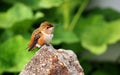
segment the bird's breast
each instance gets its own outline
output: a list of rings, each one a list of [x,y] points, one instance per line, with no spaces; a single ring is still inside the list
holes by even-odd
[[[51,39],[52,41],[53,35],[54,34],[47,34],[43,32],[42,32],[44,36],[44,40],[46,43],[50,43]]]
[[[46,43],[48,43],[52,40],[53,36],[53,34],[49,34],[45,35],[44,41],[45,39]]]

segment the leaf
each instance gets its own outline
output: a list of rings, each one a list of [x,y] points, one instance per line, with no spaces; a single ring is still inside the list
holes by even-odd
[[[41,0],[39,4],[40,7],[42,8],[46,8],[57,7],[65,0]]]
[[[120,20],[111,22],[105,22],[102,15],[96,15],[92,16],[89,16],[89,18],[81,18],[78,25],[76,26],[78,26],[75,30],[76,33],[79,37],[81,41],[83,47],[84,47],[93,53],[97,54],[101,54],[105,52],[107,48],[108,43],[109,44],[112,44],[118,41],[119,39],[120,41],[120,37],[119,33],[120,35],[119,31],[120,32],[119,28],[120,30],[120,26],[119,23],[120,25]],[[79,30],[81,31],[78,31]]]
[[[0,13],[0,28],[8,28],[12,27],[12,26],[15,22],[24,20],[25,19],[32,18],[33,16],[33,14],[31,10],[22,4],[17,4],[11,8],[6,12],[4,13]],[[27,12],[29,13],[24,13]]]
[[[26,19],[28,20],[25,20],[14,23],[11,29],[12,30],[16,33],[22,33],[27,32],[27,31],[31,26],[33,24],[34,20],[30,19]],[[21,31],[21,29],[22,29],[22,30]]]
[[[105,20],[110,21],[116,20],[120,18],[120,13],[114,9],[109,8],[103,9],[98,8],[94,9],[88,13],[92,15],[99,14],[104,16]],[[112,15],[112,16],[111,17],[111,15]]]
[[[58,28],[56,25],[55,29],[54,33],[55,31],[54,35],[55,35],[52,42],[54,44],[67,43],[75,43],[79,41],[75,34],[73,33],[75,32],[68,31],[62,28],[62,26],[58,26]]]
[[[35,13],[35,18],[36,20],[44,16],[44,14],[38,11],[38,12]]]
[[[14,36],[14,34],[12,30],[5,30],[5,31],[1,33],[0,42],[2,43],[10,38]]]
[[[109,41],[107,41],[111,44],[112,44],[116,43],[119,39],[120,41],[120,19],[114,21],[112,21],[106,24],[109,28],[110,38],[109,36]]]
[[[43,15],[41,14],[36,16],[36,17],[35,18],[34,16],[34,15],[31,9],[28,7],[24,5],[19,3],[20,4],[16,4],[6,12],[2,13],[0,13],[0,28],[12,28],[10,27],[16,26],[17,28],[17,25],[18,25],[19,29],[22,28],[24,27],[22,25],[21,25],[16,24],[14,23],[18,23],[21,24],[21,23],[18,22],[22,22],[22,24],[24,23],[26,23],[24,25],[25,29],[26,28],[28,28],[32,25],[30,24],[34,22],[34,20],[39,19],[37,18],[36,19],[37,16],[40,18],[41,17],[43,17]],[[28,22],[25,21],[26,19],[27,21]],[[27,22],[27,25],[25,25],[26,24]]]
[[[58,7],[63,1],[64,3],[64,0],[11,0],[7,1],[9,0],[4,0],[5,2],[14,4],[15,3],[21,3],[21,2],[30,7],[33,9],[46,8]]]
[[[0,28],[6,28],[10,27],[12,22],[10,22],[8,15],[5,13],[0,13]]]
[[[17,36],[16,36],[7,40],[3,43],[0,45],[0,61],[1,59],[0,64],[0,71],[2,72],[6,71],[7,72],[17,72],[21,71],[22,68],[24,68],[25,64],[29,61],[31,56],[33,55],[25,49],[27,47],[27,43],[28,41],[23,38],[23,37],[19,35]]]

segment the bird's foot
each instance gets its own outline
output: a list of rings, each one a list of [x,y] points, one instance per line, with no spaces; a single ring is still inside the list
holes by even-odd
[[[47,46],[51,46],[49,44],[45,44]]]

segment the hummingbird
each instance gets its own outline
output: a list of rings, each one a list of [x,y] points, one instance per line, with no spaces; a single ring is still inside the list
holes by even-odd
[[[49,44],[53,37],[54,27],[53,25],[46,21],[42,23],[41,23],[39,27],[32,32],[34,33],[32,33],[30,41],[28,45],[28,51],[30,51],[37,47],[39,48],[44,45],[44,44],[49,45]]]

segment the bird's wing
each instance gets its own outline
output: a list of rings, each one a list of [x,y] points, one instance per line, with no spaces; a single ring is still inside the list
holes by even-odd
[[[40,34],[36,34],[34,38],[33,42],[28,51],[30,51],[34,48],[37,43],[38,39],[40,38]]]

